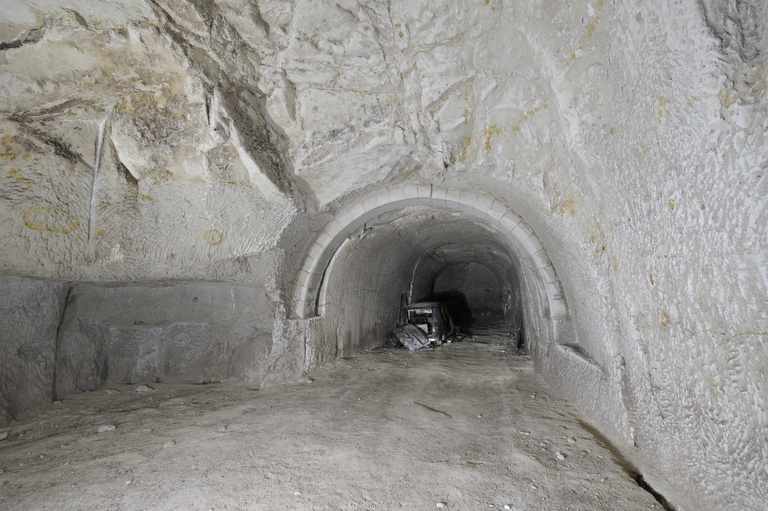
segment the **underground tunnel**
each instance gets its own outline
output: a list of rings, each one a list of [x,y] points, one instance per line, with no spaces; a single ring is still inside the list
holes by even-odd
[[[122,509],[373,509],[408,508],[586,509],[768,510],[768,429],[766,333],[768,329],[768,152],[768,6],[759,0],[604,1],[202,0],[15,0],[0,8],[0,508],[17,509],[96,507]],[[443,302],[468,340],[414,352],[381,349],[406,303]]]
[[[522,348],[524,338],[539,339],[542,334],[558,336],[557,342],[567,345],[569,323],[564,295],[555,271],[536,235],[519,216],[494,197],[436,187],[408,187],[388,190],[365,197],[336,214],[309,249],[295,292],[296,315],[314,319],[319,333],[314,352],[323,360],[381,346],[392,328],[399,322],[401,306],[417,302],[445,302],[454,321],[464,334],[496,329],[504,330]],[[526,324],[534,326],[536,331],[523,332]]]
[[[515,263],[502,243],[496,239],[499,235],[483,224],[463,217],[461,213],[452,213],[417,207],[388,213],[368,222],[341,245],[325,273],[318,300],[318,313],[335,325],[361,325],[343,334],[350,340],[337,339],[338,346],[345,350],[376,347],[398,320],[399,309],[402,305],[417,302],[444,302],[457,326],[465,333],[471,335],[474,330],[501,328],[518,333],[522,324],[521,292]],[[361,343],[359,347],[348,347],[351,340]]]

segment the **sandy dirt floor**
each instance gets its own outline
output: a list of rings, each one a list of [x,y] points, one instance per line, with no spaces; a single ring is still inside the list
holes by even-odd
[[[335,362],[310,374],[311,383],[252,391],[236,382],[201,385],[164,384],[122,385],[65,398],[48,409],[0,431],[9,434],[0,444],[0,510],[425,510],[662,510],[662,506],[636,483],[606,443],[582,422],[579,413],[564,401],[551,396],[529,358],[492,335],[470,341],[417,352],[382,350]]]

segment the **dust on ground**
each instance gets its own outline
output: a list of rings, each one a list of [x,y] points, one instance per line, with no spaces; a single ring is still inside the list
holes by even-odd
[[[565,401],[551,396],[529,357],[494,335],[413,353],[403,350],[378,350],[330,364],[310,374],[312,383],[252,391],[236,381],[205,385],[166,384],[119,385],[69,397],[0,432],[9,436],[0,442],[0,510],[393,510],[618,510],[663,510],[652,496],[638,486],[610,448],[583,423],[580,414]]]

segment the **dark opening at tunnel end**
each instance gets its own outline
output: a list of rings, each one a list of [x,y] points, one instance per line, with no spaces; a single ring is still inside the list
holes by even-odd
[[[457,291],[448,291],[446,292],[436,293],[418,301],[423,302],[441,302],[445,304],[452,319],[461,332],[469,336],[473,335],[472,326],[476,320],[473,315],[464,293]]]

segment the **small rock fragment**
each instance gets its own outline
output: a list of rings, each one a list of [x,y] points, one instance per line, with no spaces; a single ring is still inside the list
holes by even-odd
[[[140,393],[146,393],[151,392],[154,390],[146,385],[140,385],[134,389],[135,392]]]
[[[3,432],[1,433],[0,434],[0,441],[4,440],[8,437],[8,433],[7,432]]]
[[[557,453],[556,451],[556,456],[558,460],[565,460],[565,455],[562,453],[558,451]]]
[[[113,396],[121,394],[121,392],[117,390],[113,389],[105,389],[104,392],[107,396]]]
[[[132,479],[130,480],[125,481],[126,486],[127,485],[130,485],[131,484],[133,480]]]
[[[439,508],[446,508],[447,506],[448,505],[444,502],[438,502],[437,504],[436,502],[436,507]]]
[[[171,448],[175,446],[176,444],[176,440],[172,440],[163,445],[163,448]]]
[[[98,433],[102,433],[112,431],[116,429],[116,427],[115,426],[110,424],[111,425],[103,425],[98,428]]]

